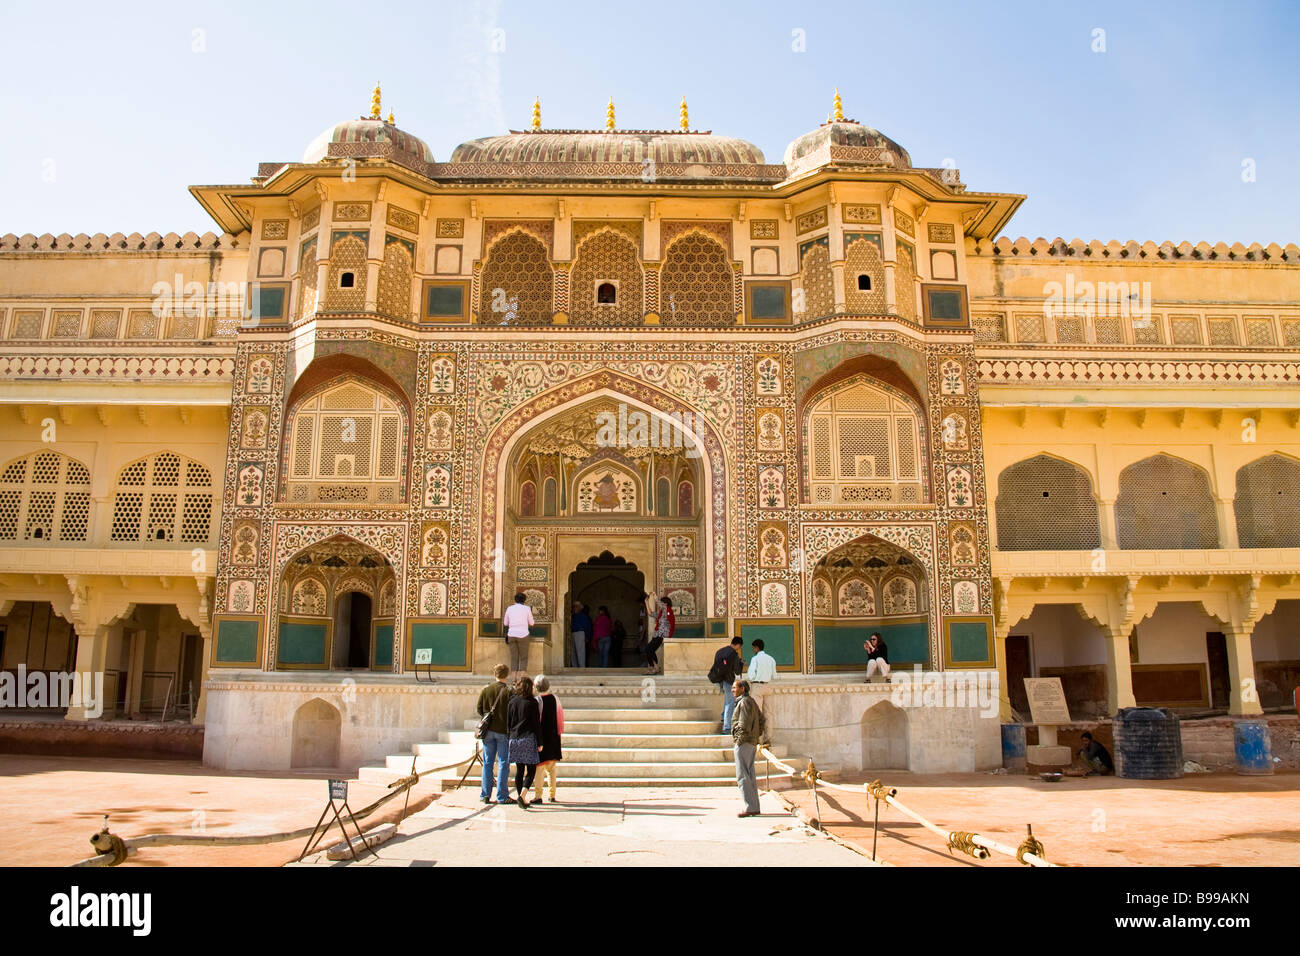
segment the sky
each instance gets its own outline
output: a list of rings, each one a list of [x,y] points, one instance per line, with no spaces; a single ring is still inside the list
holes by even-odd
[[[540,97],[544,127],[601,128],[612,95],[620,128],[676,129],[681,96],[687,96],[693,126],[752,141],[775,163],[790,141],[825,120],[838,86],[847,117],[878,129],[905,147],[917,166],[957,165],[968,190],[1023,193],[1029,197],[1005,230],[1014,237],[1300,243],[1300,3],[1067,3],[685,2],[479,0],[453,3],[311,2],[32,3],[0,0],[0,59],[6,74],[0,97],[0,233],[201,232],[217,228],[187,190],[188,185],[246,183],[261,161],[296,161],[313,137],[336,122],[366,113],[377,80],[401,128],[427,141],[440,162],[462,141],[528,127],[533,97]]]

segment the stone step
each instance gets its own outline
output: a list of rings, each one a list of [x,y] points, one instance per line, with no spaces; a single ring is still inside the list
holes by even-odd
[[[607,748],[618,747],[664,749],[672,747],[694,748],[709,747],[731,748],[731,738],[718,733],[661,735],[632,732],[620,734],[566,733],[562,737],[563,748]]]
[[[579,762],[566,759],[559,766],[559,779],[616,777],[635,780],[644,777],[672,778],[684,777],[734,780],[734,762],[641,763],[622,761],[594,762]]]
[[[709,709],[700,707],[690,708],[622,708],[612,709],[588,708],[571,708],[566,706],[564,710],[566,729],[570,722],[593,721],[636,721],[640,720],[685,721],[711,720],[720,718],[720,708],[716,715]]]
[[[601,748],[581,748],[571,747],[566,743],[563,747],[564,758],[561,767],[572,764],[618,762],[655,764],[680,763],[732,762],[734,758],[733,753],[729,748],[719,747],[692,748],[676,747],[650,748],[621,747]]]
[[[565,726],[566,733],[583,734],[631,734],[654,735],[685,734],[709,734],[714,732],[720,721],[710,720],[652,720],[594,721],[570,721],[566,719]]]

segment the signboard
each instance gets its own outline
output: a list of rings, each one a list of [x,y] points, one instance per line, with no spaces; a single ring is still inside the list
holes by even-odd
[[[348,793],[348,780],[342,780],[328,779],[329,796],[331,801],[335,800],[346,801]]]
[[[416,648],[414,651],[414,663],[417,665],[430,665],[432,662],[432,648]]]
[[[1071,722],[1063,687],[1058,676],[1048,678],[1024,678],[1025,686],[1033,723],[1037,725],[1050,725],[1067,724]]]

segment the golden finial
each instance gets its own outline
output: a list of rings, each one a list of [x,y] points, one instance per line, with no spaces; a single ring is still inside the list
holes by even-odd
[[[378,81],[372,93],[371,108],[370,115],[372,119],[379,119],[381,115],[381,89]]]
[[[833,122],[843,122],[844,118],[841,97],[836,87],[833,104]]]
[[[395,125],[395,121],[394,114],[391,107],[385,122],[389,125]]]
[[[606,113],[606,121],[605,125],[606,129],[611,131],[615,129],[615,109],[613,100],[611,96]]]
[[[540,98],[536,97],[532,110],[531,128],[535,131],[541,131],[541,119]]]
[[[680,108],[680,129],[684,132],[689,131],[689,122],[687,102],[685,96],[683,96]]]

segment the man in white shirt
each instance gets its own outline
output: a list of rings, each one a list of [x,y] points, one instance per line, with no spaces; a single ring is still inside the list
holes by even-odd
[[[766,715],[765,698],[777,676],[776,664],[774,658],[766,653],[762,639],[756,639],[750,643],[753,655],[749,663],[746,676],[750,684],[750,694]]]
[[[507,641],[509,648],[511,674],[512,678],[523,673],[527,664],[528,650],[530,639],[530,630],[534,623],[534,617],[523,593],[516,593],[515,603],[508,607],[503,617],[503,624],[506,629]]]

